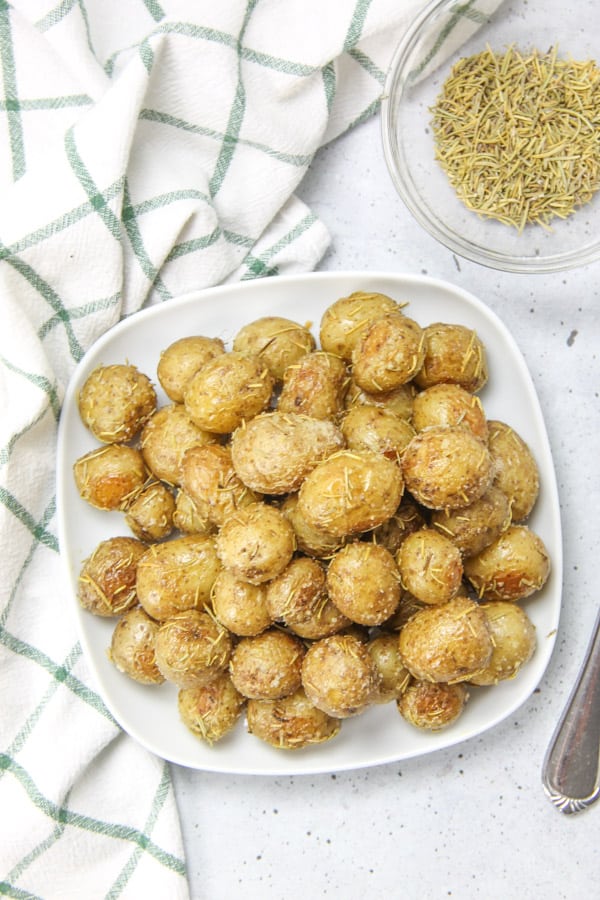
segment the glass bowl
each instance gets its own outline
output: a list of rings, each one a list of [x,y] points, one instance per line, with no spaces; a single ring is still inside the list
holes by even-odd
[[[496,269],[524,273],[544,273],[563,270],[595,261],[600,257],[600,196],[599,192],[565,219],[554,217],[549,227],[529,223],[521,230],[473,212],[459,198],[436,157],[431,111],[455,62],[489,48],[500,55],[511,45],[526,53],[536,49],[542,53],[557,45],[558,56],[580,61],[600,58],[600,19],[595,1],[579,0],[572,11],[552,0],[433,0],[413,22],[393,55],[385,86],[381,118],[384,155],[397,192],[417,221],[447,248],[468,259]]]

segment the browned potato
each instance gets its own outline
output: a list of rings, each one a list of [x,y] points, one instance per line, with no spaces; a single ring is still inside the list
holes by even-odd
[[[414,613],[428,606],[408,592],[402,589],[400,601],[396,611],[384,624],[384,628],[389,631],[398,632]]]
[[[394,412],[385,408],[367,405],[359,405],[351,408],[346,414],[340,424],[341,430],[348,447],[353,450],[368,450],[385,456],[390,459],[398,461],[402,453],[410,441],[415,435],[415,430],[409,422],[398,417]]]
[[[94,614],[105,617],[120,615],[137,604],[136,577],[138,563],[147,550],[146,544],[135,538],[127,536],[116,536],[100,542],[91,555],[83,561],[78,580],[78,599],[81,606]]]
[[[398,570],[393,555],[382,546],[369,542],[354,542],[347,545],[335,554],[329,565],[326,578],[327,588],[330,600],[353,622],[368,626],[380,625],[396,611],[400,598],[400,587]]]
[[[457,384],[441,383],[432,386],[416,394],[414,399],[412,423],[418,432],[435,425],[450,426],[460,425],[470,428],[473,433],[483,441],[487,441],[488,435],[488,425],[481,401],[477,396]]]
[[[241,638],[233,652],[229,668],[233,683],[242,695],[250,699],[278,699],[294,692],[301,686],[301,669],[305,651],[305,645],[298,637],[273,627],[256,636]]]
[[[180,611],[202,606],[210,601],[210,593],[215,579],[221,567],[219,562],[213,537],[204,535],[185,535],[150,547],[138,563],[136,585],[139,602],[150,616],[160,621],[167,619]]]
[[[182,337],[170,344],[161,354],[157,367],[157,377],[167,396],[174,402],[179,404],[183,403],[185,391],[189,382],[195,373],[209,360],[225,352],[225,347],[222,339],[196,335]]]
[[[297,549],[302,552],[314,557],[321,559],[329,558],[344,542],[344,538],[332,536],[314,527],[307,521],[299,507],[299,500],[297,492],[286,496],[280,508],[282,512],[291,524],[295,534]]]
[[[532,656],[536,647],[536,634],[534,625],[522,607],[512,601],[491,601],[480,604],[487,617],[493,641],[493,649],[492,656],[487,666],[475,674],[469,681],[478,685],[493,685],[503,680],[514,678],[520,669]]]
[[[299,689],[286,697],[273,700],[249,700],[247,707],[247,720],[249,733],[278,749],[287,750],[294,750],[329,740],[339,734],[341,722],[315,707],[308,699],[303,689]]]
[[[319,463],[306,478],[299,491],[299,510],[310,526],[338,537],[359,533],[378,526],[391,517],[400,503],[404,486],[399,466],[394,462],[372,452],[342,450]]]
[[[155,391],[149,378],[131,364],[98,366],[87,378],[78,396],[78,406],[82,421],[99,441],[111,443],[115,442],[126,443],[138,433],[147,419],[155,411],[157,400]]]
[[[398,698],[406,689],[411,679],[410,674],[404,665],[401,658],[398,645],[398,634],[391,632],[380,632],[369,640],[366,646],[380,676],[379,685],[373,702],[379,704],[387,703]]]
[[[346,630],[353,625],[352,621],[340,611],[336,605],[326,596],[323,602],[314,608],[310,615],[302,621],[296,621],[292,624],[288,624],[288,629],[305,640],[318,640]]]
[[[407,489],[420,504],[431,509],[442,509],[468,506],[483,495],[492,481],[493,469],[491,457],[486,445],[469,430],[458,426],[433,426],[425,431],[419,432],[411,441],[405,450],[402,459],[402,471]]]
[[[381,293],[357,291],[332,303],[325,311],[320,321],[320,341],[322,349],[350,361],[353,349],[363,332],[373,320],[387,313],[396,312],[400,307],[395,300]]]
[[[259,634],[272,624],[273,620],[267,602],[265,585],[254,585],[246,581],[239,580],[231,573],[224,569],[218,575],[213,585],[211,596],[213,611],[218,620],[232,633],[239,636],[253,636]]]
[[[528,517],[536,502],[539,492],[539,472],[537,464],[530,449],[521,436],[507,424],[497,420],[490,420],[489,425],[489,435],[488,444],[495,469],[494,484],[506,494],[511,504],[512,522],[521,522]]]
[[[158,629],[155,639],[155,653],[156,663],[164,678],[182,688],[186,688],[206,685],[227,668],[232,650],[232,640],[228,631],[207,612],[196,609],[186,609],[175,614],[162,623]]]
[[[210,745],[220,740],[231,731],[242,714],[246,701],[233,685],[228,672],[221,672],[206,685],[180,689],[178,693],[178,706],[180,717],[187,728],[204,741]]]
[[[463,566],[460,551],[448,538],[434,530],[426,528],[409,534],[401,545],[396,558],[403,587],[421,602],[428,604],[437,604],[444,603],[456,596],[461,586],[463,573]]]
[[[487,360],[484,347],[476,332],[462,325],[446,323],[433,323],[424,328],[425,348],[425,355],[422,367],[415,376],[414,381],[419,388],[424,389],[438,383],[445,382],[459,384],[466,390],[475,393],[484,386],[488,378]]]
[[[373,393],[363,391],[351,377],[346,393],[344,403],[346,410],[356,406],[368,405],[386,409],[394,413],[400,418],[407,421],[411,421],[414,400],[416,390],[412,382],[405,383],[390,391]]]
[[[217,551],[223,566],[239,579],[255,584],[267,582],[281,573],[290,561],[296,548],[293,528],[283,514],[275,507],[259,502],[240,510],[223,524],[216,538]]]
[[[402,628],[399,634],[399,650],[404,663],[414,677],[420,680],[451,683],[468,680],[490,662],[493,648],[487,617],[476,602],[464,597],[458,596],[445,603],[426,607],[413,615]]]
[[[173,404],[157,410],[145,425],[141,433],[140,448],[145,462],[149,470],[159,479],[174,485],[180,485],[182,476],[181,465],[184,453],[191,447],[215,443],[217,439],[215,435],[206,432],[192,422],[182,404]]]
[[[259,414],[234,432],[231,442],[231,457],[236,473],[245,485],[254,491],[264,494],[279,495],[295,491],[299,488],[308,473],[315,467],[317,463],[345,445],[344,439],[338,427],[331,421],[318,419],[301,414],[276,412]]]
[[[216,526],[210,519],[208,515],[202,514],[190,496],[181,488],[177,493],[175,499],[175,509],[173,515],[173,525],[180,531],[187,534],[210,534],[216,531]]]
[[[398,508],[391,518],[370,532],[373,540],[395,554],[407,536],[413,532],[418,530],[426,525],[426,521],[420,508],[408,495],[404,495]]]
[[[276,381],[281,381],[287,366],[293,364],[305,354],[315,349],[315,340],[308,327],[284,317],[267,316],[255,320],[243,326],[236,334],[233,341],[233,350],[258,357],[267,367]]]
[[[379,685],[380,675],[364,643],[355,636],[348,634],[336,634],[312,643],[306,652],[302,667],[302,685],[310,701],[318,708],[335,718],[346,718],[360,714],[375,701]]]
[[[143,684],[160,684],[165,680],[156,663],[155,656],[155,639],[159,624],[146,614],[142,608],[135,607],[126,611],[117,623],[114,629],[108,656],[117,669],[136,681]]]
[[[108,444],[85,454],[75,462],[73,470],[76,486],[82,498],[96,508],[107,510],[125,510],[135,495],[141,490],[148,476],[141,453],[133,447],[119,444]]]
[[[397,708],[404,719],[415,727],[432,731],[438,731],[448,726],[456,721],[462,713],[469,696],[465,685],[461,683],[448,684],[444,683],[435,683],[417,680],[410,684],[397,701]]]
[[[193,447],[184,454],[181,467],[182,477],[182,486],[185,492],[193,502],[201,519],[207,520],[219,527],[239,510],[257,501],[261,497],[243,483],[234,469],[230,446],[209,445],[201,447]]]
[[[550,573],[550,559],[546,548],[541,538],[525,525],[510,525],[497,539],[478,554],[465,560],[465,574],[480,598],[488,600],[498,600],[519,601],[531,595],[543,587]]]
[[[125,521],[136,537],[147,542],[159,541],[167,537],[173,529],[173,517],[175,509],[175,500],[170,490],[161,482],[153,482],[139,492],[128,506],[125,517]]]
[[[449,510],[439,510],[432,513],[430,522],[431,526],[450,539],[458,548],[464,558],[477,554],[496,539],[511,523],[510,503],[506,495],[492,484],[483,496],[468,506]]]
[[[323,606],[327,599],[325,568],[316,560],[305,556],[299,556],[292,559],[286,568],[266,585],[266,603],[272,619],[290,626],[310,620]]]
[[[412,380],[421,367],[424,357],[424,346],[423,331],[417,322],[398,311],[380,317],[373,321],[363,333],[355,345],[352,354],[352,375],[357,385],[364,390],[372,393],[390,391]]]
[[[336,419],[342,411],[344,395],[348,384],[348,378],[346,364],[341,358],[325,351],[315,351],[302,357],[285,369],[283,383],[277,406],[278,410],[283,413],[290,412],[299,413],[319,419]]]
[[[269,407],[275,380],[260,358],[230,350],[211,359],[192,377],[185,390],[184,403],[189,416],[199,427],[209,432],[224,434],[234,431],[244,420],[249,419]]]

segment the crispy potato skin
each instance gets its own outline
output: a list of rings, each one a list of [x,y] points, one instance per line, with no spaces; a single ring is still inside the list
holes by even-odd
[[[184,405],[192,421],[206,431],[221,434],[231,433],[244,421],[265,410],[269,405],[274,385],[274,378],[262,361],[257,357],[233,351],[228,351],[209,360],[190,380],[184,393]]]
[[[116,536],[102,541],[82,564],[78,580],[78,599],[81,606],[94,614],[105,617],[118,616],[137,605],[136,580],[137,566],[147,549],[147,545],[136,538],[128,536]]]
[[[416,386],[423,389],[442,382],[458,384],[471,393],[477,393],[488,381],[488,369],[485,349],[476,332],[460,324],[438,322],[427,325],[424,329],[424,359],[421,368],[414,378]]]
[[[90,430],[97,440],[108,443],[127,443],[139,432],[145,422],[156,409],[157,399],[156,393],[148,376],[138,370],[135,366],[126,364],[117,364],[108,366],[100,366],[91,372],[79,393],[78,404],[81,420]]]
[[[510,525],[497,539],[478,554],[465,560],[465,574],[479,596],[487,600],[501,600],[518,601],[524,599],[541,590],[549,576],[551,566],[548,552],[541,538],[526,525]]]
[[[218,557],[214,537],[205,535],[186,535],[161,543],[150,546],[138,563],[136,578],[136,589],[140,604],[151,617],[162,622],[177,613],[192,608],[202,608],[210,599],[211,589],[221,567]]]
[[[397,700],[397,708],[404,719],[415,727],[432,731],[438,731],[454,723],[462,713],[468,698],[468,691],[465,685],[461,683],[450,684],[421,681],[413,681]]]
[[[133,498],[145,484],[148,474],[140,451],[128,445],[118,444],[108,444],[85,454],[76,461],[73,468],[75,482],[81,497],[94,507],[104,510],[125,510]]]

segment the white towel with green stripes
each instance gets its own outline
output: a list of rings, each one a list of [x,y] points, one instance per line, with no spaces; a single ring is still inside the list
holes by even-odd
[[[55,514],[55,440],[63,390],[76,364],[93,341],[125,315],[183,293],[226,281],[314,269],[331,241],[327,229],[294,194],[317,149],[377,110],[386,68],[395,44],[424,0],[8,0],[0,0],[0,535],[2,551],[0,623],[0,895],[51,900],[110,898],[185,898],[188,894],[182,838],[168,766],[125,736],[107,712],[90,675],[71,621],[59,564]],[[478,20],[477,4],[465,2],[464,15],[472,24]]]

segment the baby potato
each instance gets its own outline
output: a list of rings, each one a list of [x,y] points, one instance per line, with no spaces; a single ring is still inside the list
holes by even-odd
[[[397,608],[400,598],[399,574],[393,555],[382,546],[369,542],[353,542],[338,551],[329,564],[326,576],[327,589],[330,600],[353,622],[367,626],[379,625],[391,616]]]
[[[173,513],[173,524],[176,529],[186,534],[210,534],[216,532],[216,527],[209,517],[201,512],[188,494],[182,489],[177,491],[175,499],[175,509]]]
[[[217,439],[215,435],[206,432],[192,422],[182,404],[174,404],[158,409],[146,423],[141,433],[140,448],[146,465],[155,477],[173,485],[180,485],[182,476],[181,465],[184,453],[191,447],[215,443]]]
[[[469,696],[465,685],[461,683],[447,684],[416,680],[412,682],[397,700],[398,711],[405,720],[415,727],[432,731],[438,731],[448,726],[456,721],[462,713]]]
[[[178,709],[182,721],[191,732],[210,745],[221,740],[232,730],[244,710],[246,700],[234,687],[228,672],[224,671],[218,674],[205,685],[179,689],[178,694]]]
[[[398,465],[382,456],[368,451],[357,451],[341,450],[319,463],[305,479],[299,491],[299,510],[310,526],[338,537],[359,533],[378,526],[391,517],[399,505],[404,489],[403,479]]]
[[[327,599],[326,578],[323,566],[315,559],[304,556],[299,556],[292,559],[284,570],[266,585],[266,605],[273,620],[290,626],[310,620],[323,606]]]
[[[263,411],[269,406],[275,382],[267,367],[259,358],[234,351],[228,351],[209,360],[190,380],[184,393],[184,404],[190,418],[202,429],[219,434],[226,434],[235,430],[244,420],[249,419]]]
[[[315,340],[309,328],[285,317],[273,316],[265,316],[246,324],[238,331],[233,340],[233,351],[258,357],[268,369],[277,383],[283,379],[285,369],[293,364],[304,355],[315,349]]]
[[[338,427],[331,421],[318,419],[301,414],[276,411],[258,415],[233,432],[231,443],[231,457],[236,473],[247,487],[263,494],[280,495],[296,491],[318,462],[345,446],[345,441]]]
[[[260,497],[243,483],[234,469],[230,446],[208,445],[190,448],[183,456],[181,468],[183,489],[195,505],[199,516],[219,527],[239,510],[257,501]]]
[[[267,582],[281,573],[289,563],[295,550],[295,538],[292,526],[282,513],[276,508],[260,501],[238,511],[221,526],[216,538],[217,553],[224,567],[239,579],[255,584]]]
[[[406,590],[401,589],[401,596],[399,604],[394,614],[385,622],[383,627],[388,631],[399,632],[405,623],[418,611],[428,606],[419,600]],[[457,595],[462,593],[460,589]]]
[[[396,414],[399,418],[411,422],[414,400],[416,390],[412,382],[405,383],[390,391],[372,393],[363,391],[351,376],[345,396],[344,403],[345,408],[349,410],[356,406],[373,406],[385,409]]]
[[[550,573],[550,559],[546,548],[541,538],[526,525],[512,524],[498,538],[479,553],[465,560],[464,565],[465,575],[481,599],[493,600],[519,601],[542,589]]]
[[[167,537],[173,529],[173,517],[175,509],[175,500],[170,490],[161,482],[152,482],[138,493],[129,505],[125,515],[125,521],[135,536],[144,541],[149,542],[159,541]]]
[[[372,538],[374,542],[380,544],[394,554],[397,552],[405,538],[411,533],[425,526],[426,521],[419,506],[415,503],[409,495],[405,493],[396,511],[391,518],[371,531],[368,536]]]
[[[100,542],[91,555],[84,560],[79,573],[77,591],[79,604],[85,609],[99,616],[107,617],[120,615],[137,604],[136,581],[137,566],[147,549],[147,545],[138,539],[127,536],[115,536]]]
[[[99,509],[108,510],[125,510],[146,481],[148,474],[140,451],[127,445],[115,444],[108,444],[85,454],[74,462],[73,471],[75,483],[81,497],[91,505]]]
[[[286,623],[288,629],[298,636],[306,640],[315,641],[347,630],[353,625],[352,621],[339,610],[326,594],[322,602],[313,609],[308,617],[293,623]]]
[[[428,606],[417,612],[402,627],[399,634],[399,648],[403,663],[415,678],[426,681],[453,683],[468,680],[490,662],[493,645],[487,617],[476,602],[466,597],[458,596],[444,603]]]
[[[424,329],[424,344],[425,354],[422,367],[413,379],[418,388],[424,389],[442,382],[458,384],[471,393],[476,393],[484,386],[488,378],[487,358],[483,344],[475,331],[462,325],[438,322],[427,325]]]
[[[406,488],[419,503],[429,509],[453,509],[470,505],[484,494],[493,479],[493,467],[491,457],[486,445],[469,430],[458,426],[434,426],[417,434],[404,451],[401,466]]]
[[[341,722],[315,707],[308,699],[303,689],[299,689],[286,697],[273,700],[263,700],[249,699],[247,706],[247,716],[248,732],[275,748],[283,750],[295,750],[330,740],[340,732]]]
[[[181,688],[199,687],[207,684],[227,668],[232,653],[232,638],[228,631],[207,612],[193,608],[189,608],[176,613],[164,621],[158,628],[155,639],[155,652],[156,664],[165,679]]]
[[[152,618],[162,621],[181,611],[202,606],[209,602],[212,586],[221,567],[217,554],[214,537],[205,535],[184,535],[159,544],[151,545],[138,563],[136,582],[137,593],[140,604]]]
[[[389,391],[412,380],[421,367],[424,357],[423,330],[417,322],[398,311],[380,317],[373,321],[361,335],[354,347],[352,355],[352,373],[354,380],[359,387],[368,392],[380,392]]]
[[[338,356],[321,350],[308,353],[286,368],[283,377],[283,384],[276,408],[282,413],[291,412],[306,415],[318,419],[336,419],[343,408],[343,400],[348,381],[347,368],[345,362]]]
[[[483,441],[487,441],[488,435],[488,425],[481,401],[477,396],[457,384],[441,383],[432,386],[416,394],[414,399],[412,423],[417,432],[436,425],[449,426],[461,425],[468,428],[479,438]]]
[[[373,703],[383,704],[396,699],[406,690],[411,679],[410,674],[404,665],[399,652],[397,633],[383,631],[370,639],[366,645],[367,650],[373,661],[380,677],[378,688]]]
[[[493,642],[492,656],[487,666],[475,674],[470,680],[475,685],[493,685],[503,680],[512,679],[520,669],[532,656],[536,648],[536,636],[535,627],[526,612],[516,603],[509,601],[491,601],[481,604],[481,608],[486,614]]]
[[[415,430],[409,422],[400,418],[390,410],[380,407],[365,405],[351,407],[345,415],[340,424],[341,430],[349,449],[354,450],[368,450],[382,455],[390,459],[398,461],[403,451],[415,434]]]
[[[182,404],[187,385],[195,373],[209,360],[225,352],[225,345],[221,339],[199,335],[192,335],[183,337],[173,342],[161,352],[157,367],[157,377],[166,394],[174,403]]]
[[[364,643],[355,636],[348,634],[335,634],[312,643],[306,652],[302,666],[302,685],[309,700],[318,708],[335,718],[346,718],[360,714],[375,701],[379,687],[380,675]]]
[[[434,530],[425,528],[408,535],[401,545],[396,558],[403,587],[421,602],[428,604],[437,604],[444,603],[456,596],[462,583],[463,567],[460,551],[448,538]]]
[[[127,443],[139,432],[144,423],[155,410],[157,402],[156,393],[149,378],[132,365],[125,364],[100,366],[93,370],[82,387],[78,397],[78,407],[82,422],[99,441],[110,443]]]
[[[296,636],[273,627],[256,636],[241,638],[234,649],[231,659],[229,669],[232,681],[239,692],[249,699],[278,699],[294,692],[301,686],[301,669],[305,651],[304,643]]]
[[[224,568],[217,576],[212,588],[211,595],[212,609],[218,620],[232,633],[239,636],[253,636],[262,632],[274,622],[267,602],[266,589],[265,585],[255,585],[238,579],[230,572]]]
[[[520,435],[506,423],[492,419],[489,423],[489,435],[488,444],[495,471],[494,484],[508,496],[511,505],[512,522],[519,523],[526,519],[535,505],[539,492],[539,472],[537,464],[529,447]]]
[[[344,542],[344,538],[335,537],[319,530],[308,523],[300,510],[297,493],[291,493],[285,497],[280,507],[281,511],[290,523],[294,531],[297,549],[307,555],[321,559],[329,558]]]
[[[135,607],[126,611],[116,624],[112,637],[108,657],[118,670],[141,684],[161,684],[165,680],[156,663],[155,654],[155,639],[159,624],[146,614],[142,607]]]
[[[373,320],[387,313],[396,312],[400,307],[396,301],[382,293],[357,291],[348,296],[337,299],[325,310],[320,323],[320,341],[322,349],[349,361],[352,357],[353,349],[363,332]]]
[[[506,495],[492,484],[482,497],[465,507],[433,511],[430,521],[431,526],[450,539],[458,548],[464,558],[474,556],[495,540],[511,523],[510,503]]]

